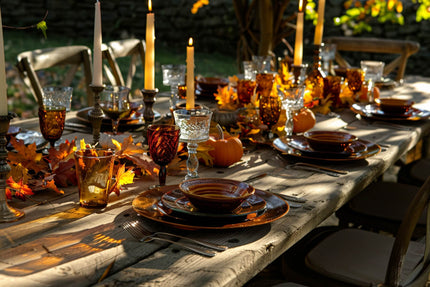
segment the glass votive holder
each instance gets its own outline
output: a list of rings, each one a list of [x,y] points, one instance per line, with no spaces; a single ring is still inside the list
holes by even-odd
[[[254,68],[257,74],[260,73],[268,73],[272,71],[271,66],[272,56],[266,55],[268,56],[259,56],[253,55],[252,58]]]
[[[107,149],[81,149],[83,150],[78,150],[74,153],[76,173],[78,182],[79,196],[79,201],[81,206],[87,208],[103,208],[107,206],[109,193],[110,182],[112,177],[114,161],[114,151]]]

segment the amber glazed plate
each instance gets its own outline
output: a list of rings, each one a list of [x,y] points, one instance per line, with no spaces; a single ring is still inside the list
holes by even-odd
[[[171,209],[163,205],[161,199],[164,194],[173,190],[178,189],[178,185],[170,185],[147,190],[139,194],[132,202],[132,207],[137,213],[146,218],[158,222],[163,223],[176,228],[192,230],[201,229],[228,229],[249,227],[263,225],[274,221],[286,215],[289,210],[289,204],[278,196],[271,193],[256,189],[255,194],[265,201],[266,205],[263,213],[259,215],[246,216],[240,220],[234,220],[231,222],[223,220],[193,220],[189,217],[180,215],[179,213],[173,213]]]

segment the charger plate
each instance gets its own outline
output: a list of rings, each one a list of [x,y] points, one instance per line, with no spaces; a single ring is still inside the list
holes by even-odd
[[[348,161],[361,160],[377,154],[381,151],[381,147],[377,144],[365,140],[359,139],[351,144],[349,148],[351,152],[341,152],[337,153],[331,152],[321,152],[312,150],[304,137],[300,136],[293,136],[293,138],[289,140],[284,137],[282,138],[276,138],[273,142],[273,147],[284,155],[292,156],[305,159],[309,159],[325,161]]]
[[[286,215],[289,210],[289,204],[278,196],[271,193],[260,190],[256,190],[255,194],[265,201],[266,205],[263,212],[259,214],[252,213],[248,216],[235,218],[231,220],[227,219],[218,220],[206,220],[207,217],[193,219],[178,212],[174,212],[169,208],[163,204],[161,199],[164,194],[176,189],[178,189],[178,185],[170,185],[146,190],[141,193],[133,200],[132,205],[133,209],[140,215],[151,220],[169,225],[176,228],[192,230],[201,229],[228,229],[250,227],[266,224],[274,221]]]
[[[368,104],[356,103],[351,106],[351,110],[356,113],[367,118],[375,120],[398,121],[415,121],[424,120],[430,118],[430,111],[422,110],[413,107],[409,109],[410,110],[403,114],[397,114],[387,113],[381,110],[377,104]]]

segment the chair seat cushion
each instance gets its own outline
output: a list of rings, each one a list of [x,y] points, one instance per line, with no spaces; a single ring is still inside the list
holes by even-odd
[[[392,247],[394,242],[394,238],[389,236],[379,234],[363,230],[349,228],[351,229],[343,229],[333,233],[318,244],[306,255],[306,265],[311,269],[325,276],[341,281],[362,286],[371,286],[371,284],[378,284],[384,282],[386,272]],[[416,266],[423,256],[425,246],[421,243],[411,241],[407,252],[402,270],[401,278],[404,279]]]
[[[363,191],[350,201],[349,206],[351,210],[363,214],[383,218],[400,222],[403,218],[410,203],[415,195],[418,191],[419,187],[413,185],[391,182],[377,182],[364,189]],[[425,224],[425,211],[418,222],[420,224]]]

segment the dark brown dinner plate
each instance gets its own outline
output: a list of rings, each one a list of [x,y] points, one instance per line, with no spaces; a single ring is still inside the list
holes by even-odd
[[[356,113],[367,118],[376,120],[399,121],[415,121],[428,119],[430,116],[430,111],[422,110],[412,107],[406,112],[402,114],[398,114],[388,113],[381,110],[378,104],[370,104],[356,103],[351,106],[351,110]]]
[[[365,140],[359,139],[352,143],[345,152],[322,152],[311,149],[306,139],[301,136],[294,136],[290,139],[282,138],[276,138],[273,142],[273,147],[283,154],[306,159],[314,159],[326,161],[346,161],[361,160],[378,154],[381,150],[380,146],[374,143]]]
[[[265,201],[266,205],[262,214],[250,214],[239,220],[234,220],[231,222],[224,220],[194,220],[190,217],[184,216],[179,213],[172,213],[172,210],[164,205],[161,199],[164,194],[173,190],[178,189],[178,185],[170,185],[146,190],[139,194],[132,202],[132,206],[135,211],[142,216],[148,219],[169,225],[176,228],[187,229],[228,229],[250,227],[266,224],[274,221],[282,217],[287,214],[289,210],[289,206],[287,202],[274,194],[260,190],[256,190],[255,194]]]
[[[175,189],[165,193],[161,198],[161,202],[165,207],[170,209],[183,215],[191,217],[195,219],[224,219],[228,220],[233,219],[244,219],[257,216],[263,213],[266,206],[266,202],[259,196],[254,194],[247,198],[240,206],[229,213],[212,213],[203,211],[196,208],[182,192],[178,189]]]
[[[145,123],[142,112],[136,111],[138,112],[133,112],[131,116],[126,118],[121,119],[119,122],[119,127],[123,127],[128,126],[132,128],[136,128],[144,125]],[[87,123],[90,123],[88,116],[89,111],[93,108],[92,107],[88,107],[83,109],[82,109],[77,112],[76,117],[80,120]],[[111,119],[106,116],[105,115],[102,121],[102,125],[105,127],[111,127],[112,123]],[[157,121],[162,118],[160,113],[156,111],[154,111],[154,121]]]

